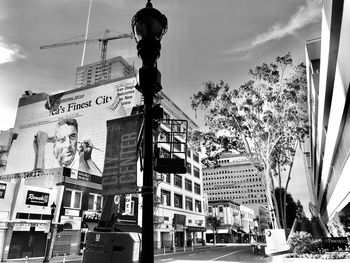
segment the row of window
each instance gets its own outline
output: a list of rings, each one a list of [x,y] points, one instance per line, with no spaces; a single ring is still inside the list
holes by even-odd
[[[222,174],[237,173],[252,172],[256,172],[256,169],[246,169],[244,170],[223,170],[212,172],[203,172],[203,175],[215,175]]]
[[[267,200],[265,199],[247,199],[243,196],[235,196],[237,197],[232,196],[228,196],[220,195],[221,196],[212,197],[208,197],[208,201],[213,201],[226,200],[231,199],[240,200],[240,202],[243,204],[262,204],[267,202]],[[239,199],[244,199],[246,200],[241,200]]]
[[[194,189],[194,193],[201,195],[201,189],[200,184],[196,183],[194,183],[189,179],[185,178],[185,190],[192,192]],[[183,183],[182,176],[178,174],[173,174],[173,182],[174,186],[181,188],[183,187]],[[164,175],[163,181],[167,183],[171,184],[171,174],[167,173]]]
[[[82,197],[83,193],[82,191],[67,189],[66,188],[65,193],[63,199],[63,207],[68,208],[81,209]],[[101,211],[103,202],[102,197],[101,195],[93,193],[89,193],[88,206],[88,210],[99,211]]]
[[[202,204],[200,200],[195,199],[193,204],[193,198],[185,196],[184,200],[183,195],[175,193],[173,195],[173,205],[174,207],[183,209],[183,202],[185,199],[185,209],[191,211],[200,212],[201,214],[202,210]],[[161,189],[161,200],[162,204],[167,206],[171,206],[171,192],[167,190]]]
[[[255,174],[253,175],[234,175],[236,176],[231,175],[212,177],[203,177],[203,180],[206,181],[216,180],[225,179],[234,179],[243,178],[248,181],[261,181],[261,177],[257,177],[257,175]],[[246,178],[248,177],[254,177],[252,178]]]

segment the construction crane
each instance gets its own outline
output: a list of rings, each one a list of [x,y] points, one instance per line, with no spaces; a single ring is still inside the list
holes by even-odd
[[[99,42],[102,43],[101,52],[101,73],[102,77],[99,79],[103,80],[104,78],[105,66],[106,62],[107,50],[108,41],[113,40],[127,38],[133,38],[133,34],[132,33],[128,34],[121,34],[113,36],[109,36],[110,30],[106,29],[104,35],[102,38],[88,38],[83,40],[69,41],[65,41],[53,44],[46,45],[40,46],[40,49],[45,49],[62,47],[79,45],[83,44],[87,44]],[[78,37],[83,37],[83,35],[82,35]]]

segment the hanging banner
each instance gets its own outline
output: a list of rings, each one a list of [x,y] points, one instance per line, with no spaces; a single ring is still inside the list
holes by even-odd
[[[134,193],[138,191],[137,182],[137,165],[138,155],[137,148],[138,138],[143,118],[143,115],[139,114],[140,115],[133,115],[126,117],[107,121],[107,140],[104,167],[102,178],[103,194],[106,195],[112,195],[130,193]]]

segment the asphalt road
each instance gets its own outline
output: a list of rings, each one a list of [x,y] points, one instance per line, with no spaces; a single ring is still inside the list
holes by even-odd
[[[212,246],[205,249],[185,252],[173,254],[157,255],[155,257],[155,263],[169,263],[174,262],[178,263],[193,262],[201,263],[210,262],[228,262],[233,263],[237,262],[242,263],[265,263],[272,262],[272,259],[269,257],[265,257],[261,255],[254,255],[250,246],[235,246],[213,247]]]

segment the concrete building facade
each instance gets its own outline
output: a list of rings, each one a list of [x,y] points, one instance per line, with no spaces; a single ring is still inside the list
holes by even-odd
[[[222,153],[215,164],[209,167],[203,166],[203,186],[208,198],[208,202],[224,200],[232,200],[254,210],[254,214],[258,215],[259,205],[267,206],[266,192],[263,180],[256,168],[251,165],[247,157],[247,156],[240,154]]]
[[[134,67],[129,64],[125,59],[120,56],[108,59],[107,59],[104,66],[102,66],[101,62],[96,62],[86,65],[81,66],[76,69],[75,88],[85,87],[86,86],[93,85],[102,81],[109,81],[115,79],[117,79],[128,76],[133,75],[135,71]]]
[[[249,235],[252,230],[254,230],[254,210],[247,207],[237,202],[230,200],[222,200],[218,201],[208,201],[208,216],[212,216],[217,218],[220,220],[221,224],[217,232],[217,241],[228,243],[229,242],[247,242],[249,239]],[[213,232],[211,229],[207,229],[207,241],[213,240]]]
[[[309,170],[308,183],[311,200],[310,210],[314,216],[320,218],[323,223],[324,228],[332,236],[343,236],[350,232],[350,191],[349,184],[350,162],[349,158],[350,148],[350,94],[349,90],[350,84],[349,64],[350,44],[350,1],[336,1],[328,0],[323,2],[321,38],[307,41],[306,46],[306,60],[309,96],[309,111],[311,131],[310,136],[310,144],[305,147],[305,155]]]
[[[169,132],[172,128],[165,122],[160,125],[160,129],[166,137],[170,135],[165,141],[171,141],[170,137],[174,137],[172,141],[177,141],[178,145],[173,145],[178,148],[178,151],[184,151],[187,156],[186,169],[186,174],[169,173],[157,174],[161,179],[160,183],[155,182],[156,190],[155,205],[158,202],[155,210],[155,214],[160,220],[155,225],[155,234],[154,239],[156,248],[164,247],[169,247],[173,245],[180,246],[185,246],[188,240],[195,242],[200,242],[204,237],[205,229],[205,220],[202,177],[201,161],[199,154],[186,147],[185,138],[180,134],[174,134],[171,136]],[[185,120],[188,124],[188,131],[199,128],[184,112],[163,93],[161,91],[160,96],[160,101],[164,111],[164,119]],[[158,146],[167,152],[171,146],[169,143],[162,143]],[[179,124],[175,129],[182,132],[185,127]],[[184,156],[180,154],[174,154],[183,159]]]

